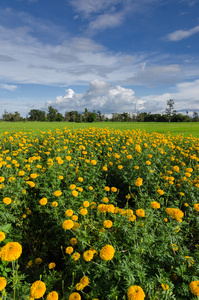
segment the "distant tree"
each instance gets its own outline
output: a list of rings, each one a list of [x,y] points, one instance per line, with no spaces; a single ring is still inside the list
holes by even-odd
[[[171,121],[171,117],[176,114],[176,110],[174,110],[174,103],[175,105],[174,100],[171,99],[167,101],[167,104],[168,108],[166,108],[166,114],[169,122]]]
[[[62,114],[58,112],[59,111],[51,106],[48,107],[47,120],[51,122],[59,121],[57,122],[64,121],[64,118]]]
[[[66,111],[64,115],[64,121],[69,122],[70,120],[70,113]]]
[[[96,122],[97,120],[96,113],[94,112],[91,113],[90,111],[87,118],[87,122]]]
[[[199,122],[199,116],[197,112],[195,110],[193,113],[193,121],[195,122]]]
[[[56,116],[58,112],[59,111],[51,106],[48,107],[47,120],[51,122],[56,121]]]
[[[32,109],[28,114],[29,114],[29,116],[28,120],[31,121],[46,121],[46,115],[45,111],[40,110],[36,109]]]
[[[5,110],[4,109],[4,114],[2,116],[2,120],[5,121],[12,122],[16,122],[23,121],[23,119],[20,115],[20,113],[16,111],[13,113],[9,113]]]

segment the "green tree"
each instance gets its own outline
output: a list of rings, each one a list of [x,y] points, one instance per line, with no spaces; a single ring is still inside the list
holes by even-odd
[[[168,107],[166,109],[166,113],[169,123],[171,120],[172,116],[176,114],[176,110],[174,110],[174,100],[171,99],[167,101],[167,105]]]
[[[36,109],[32,109],[28,114],[29,116],[28,120],[31,121],[46,121],[46,115],[45,111],[40,110]]]
[[[2,119],[3,121],[14,122],[18,122],[23,120],[23,119],[20,115],[20,113],[16,111],[13,113],[9,113],[5,110],[4,109],[4,114],[2,115]]]
[[[195,122],[199,122],[199,116],[197,112],[195,110],[193,113],[193,121]]]

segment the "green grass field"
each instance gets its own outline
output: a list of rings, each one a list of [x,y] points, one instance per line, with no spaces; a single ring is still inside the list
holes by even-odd
[[[199,122],[177,123],[167,123],[149,122],[151,123],[143,122],[131,122],[127,123],[121,122],[108,122],[86,123],[81,123],[59,122],[18,122],[14,123],[10,122],[0,122],[0,134],[1,134],[7,131],[9,132],[14,131],[31,131],[29,130],[37,131],[35,130],[42,131],[46,131],[51,130],[53,131],[58,128],[62,129],[65,127],[72,129],[81,128],[83,129],[91,127],[101,128],[105,128],[107,127],[111,129],[128,130],[133,130],[137,129],[144,130],[147,132],[152,132],[165,133],[169,132],[174,135],[179,134],[183,134],[186,136],[191,135],[195,137],[199,138]]]

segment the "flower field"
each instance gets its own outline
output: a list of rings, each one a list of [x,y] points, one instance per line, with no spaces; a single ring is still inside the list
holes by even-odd
[[[192,300],[199,299],[199,139],[191,136],[151,133],[147,133],[143,130],[114,130],[106,128],[70,129],[66,127],[54,131],[6,132],[0,136],[0,291],[0,300],[34,299],[61,300],[155,300],[161,299]]]

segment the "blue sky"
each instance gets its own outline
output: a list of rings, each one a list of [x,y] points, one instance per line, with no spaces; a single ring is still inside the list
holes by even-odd
[[[164,113],[167,106],[167,100],[174,99],[176,111],[185,114],[187,110],[192,117],[193,111],[199,111],[199,0],[51,0],[0,0],[0,118],[5,109],[9,112],[19,111],[21,115],[25,117],[31,109],[38,109],[47,110],[50,104],[61,113],[73,110],[83,112],[85,108],[99,110],[108,116],[114,113],[128,112],[132,113],[139,112]]]

